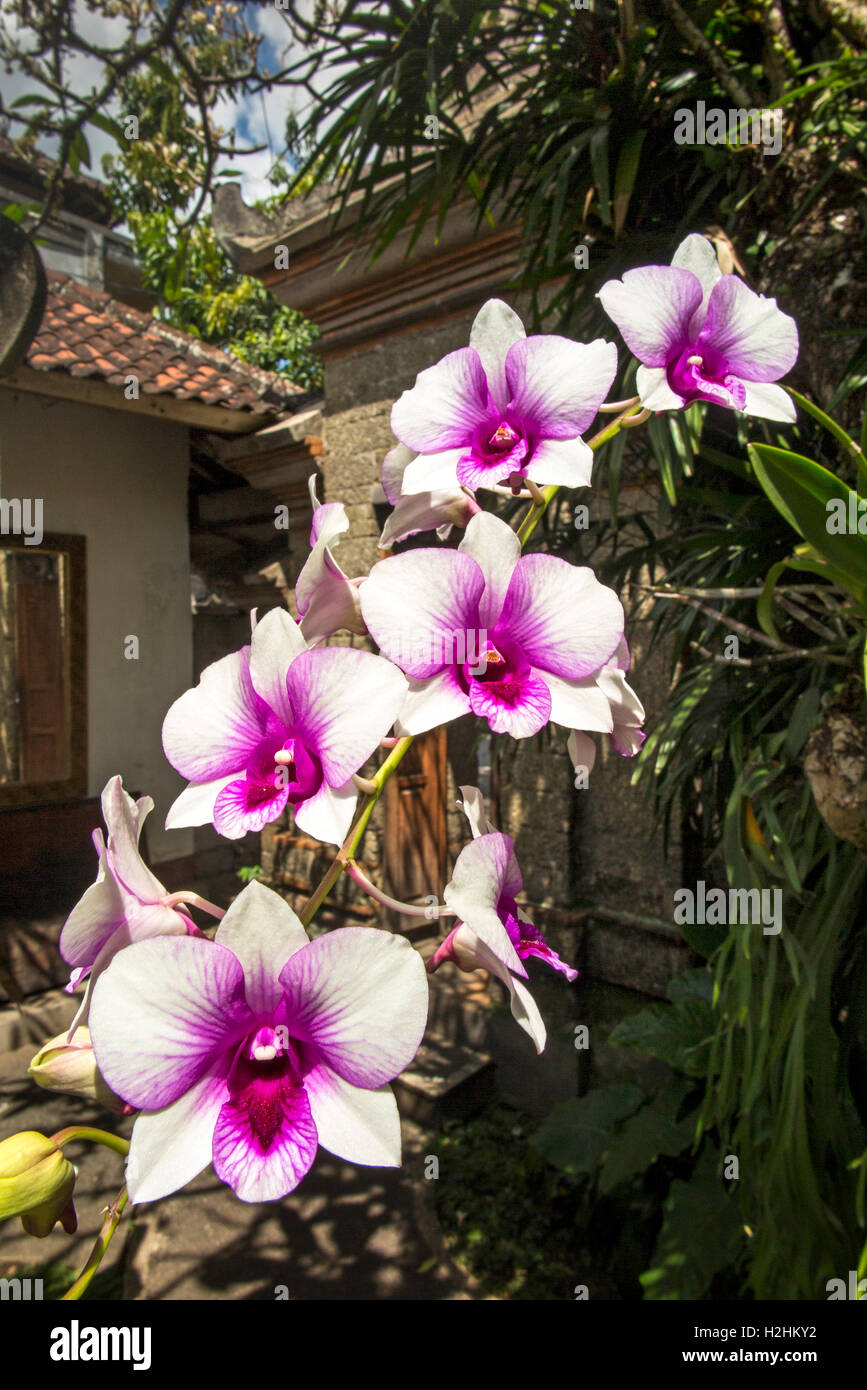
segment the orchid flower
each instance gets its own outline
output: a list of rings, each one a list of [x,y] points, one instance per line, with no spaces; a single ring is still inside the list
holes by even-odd
[[[595,678],[597,686],[608,700],[612,716],[613,728],[609,736],[616,751],[625,758],[637,755],[646,737],[641,727],[645,717],[643,705],[625,678],[630,665],[630,656],[627,643],[624,637],[613,656],[602,668]],[[572,730],[567,741],[567,749],[576,772],[582,768],[588,773],[593,769],[596,756],[596,744],[585,733]]]
[[[779,309],[775,299],[757,295],[735,274],[723,275],[709,240],[693,233],[680,244],[669,267],[654,265],[626,271],[622,280],[609,280],[597,295],[631,351],[638,359],[637,388],[643,406],[654,411],[682,408],[696,401],[710,401],[755,416],[792,423],[797,415],[788,393],[774,383],[793,367],[798,355],[798,332],[794,320]]]
[[[599,583],[589,568],[576,567],[559,558],[541,554],[522,556],[520,543],[511,527],[490,513],[472,516],[458,550],[416,550],[377,562],[360,592],[365,621],[383,653],[398,663],[411,679],[407,699],[400,713],[398,732],[416,734],[469,712],[486,718],[491,729],[517,738],[531,736],[551,720],[566,727],[611,732],[614,723],[608,698],[597,686],[595,677],[617,648],[623,634],[623,608],[613,591]],[[454,661],[454,634],[463,639],[463,653],[477,636],[482,662]]]
[[[454,525],[464,528],[472,516],[482,509],[469,492],[457,487],[418,493],[408,496],[402,495],[403,480],[408,466],[417,456],[403,444],[397,444],[386,456],[382,466],[380,487],[374,501],[385,500],[393,509],[380,535],[379,546],[384,549],[423,531],[435,529],[440,540],[446,540]]]
[[[361,614],[358,591],[363,578],[349,579],[335,560],[332,550],[341,535],[350,528],[344,504],[336,502],[323,504],[318,501],[315,488],[315,476],[310,476],[309,485],[313,514],[310,536],[311,553],[298,576],[295,589],[295,599],[301,621],[300,630],[306,642],[311,645],[343,629],[365,636],[366,630]]]
[[[370,928],[342,928],[310,941],[294,912],[277,894],[254,882],[241,892],[227,912],[213,942],[199,938],[163,938],[134,945],[114,960],[95,990],[89,1028],[100,1072],[113,1091],[141,1111],[133,1129],[126,1175],[131,1202],[153,1201],[181,1188],[212,1162],[217,1176],[245,1202],[277,1200],[294,1190],[312,1165],[319,1145],[351,1163],[396,1167],[400,1164],[400,1126],[396,1103],[387,1083],[408,1066],[419,1047],[426,1023],[428,990],[422,960],[403,938]]]
[[[97,881],[87,889],[66,920],[59,939],[60,954],[72,968],[66,991],[71,993],[86,976],[91,975],[90,985],[70,1030],[70,1036],[86,1012],[92,985],[116,953],[133,942],[151,936],[192,933],[196,930],[190,918],[174,906],[180,895],[169,894],[143,861],[138,846],[143,823],[155,804],[149,796],[136,801],[123,789],[121,776],[111,778],[102,792],[102,812],[108,832],[107,845],[100,829],[94,830],[92,838],[98,857]]]
[[[523,480],[574,487],[589,485],[594,455],[581,436],[593,421],[616,375],[616,346],[601,339],[583,345],[557,335],[527,336],[520,319],[504,302],[493,298],[482,307],[472,326],[469,346],[452,352],[418,375],[414,387],[404,392],[392,409],[391,427],[399,441],[420,456],[407,465],[401,490],[406,495],[462,486],[472,489],[520,485]]]
[[[181,696],[170,708],[163,724],[163,745],[168,760],[190,783],[170,808],[166,828],[213,823],[218,833],[233,840],[278,818],[288,804],[293,807],[296,825],[317,839],[340,845],[350,826],[358,794],[352,776],[368,760],[394,722],[407,691],[406,677],[386,660],[369,652],[339,647],[308,650],[300,630],[285,611],[273,609],[256,625],[249,645],[205,668],[198,685]]]
[[[467,972],[481,968],[500,979],[509,992],[512,1015],[533,1042],[538,1054],[542,1052],[546,1039],[546,1030],[537,1006],[523,980],[527,978],[519,947],[524,924],[518,920],[515,897],[523,885],[510,836],[493,833],[481,835],[462,850],[456,861],[452,878],[443,891],[446,904],[456,912],[458,920],[427,964],[428,973],[433,973],[448,959]]]
[[[565,975],[570,982],[577,978],[578,972],[566,964],[548,944],[541,930],[532,923],[516,900],[517,893],[523,889],[523,881],[511,837],[503,834],[502,839],[508,842],[509,856],[506,875],[502,885],[498,885],[498,895],[495,909],[521,961],[531,956],[541,959],[555,970]],[[477,787],[461,786],[460,790],[463,800],[457,803],[467,817],[475,841],[500,834],[486,818],[483,798]],[[450,906],[457,906],[453,899],[445,899]]]

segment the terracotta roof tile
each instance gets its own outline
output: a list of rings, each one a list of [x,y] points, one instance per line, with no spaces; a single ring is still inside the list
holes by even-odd
[[[180,399],[196,399],[231,410],[273,417],[297,408],[303,389],[276,374],[253,367],[98,290],[80,284],[64,275],[49,271],[47,303],[41,326],[28,352],[27,365],[38,371],[63,371],[74,377],[94,376],[121,387],[129,374],[137,375],[143,395],[168,394]]]

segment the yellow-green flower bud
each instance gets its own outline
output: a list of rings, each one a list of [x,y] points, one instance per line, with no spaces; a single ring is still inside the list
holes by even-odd
[[[71,1042],[67,1042],[67,1034],[63,1033],[45,1042],[30,1064],[27,1072],[39,1086],[49,1090],[94,1100],[115,1113],[124,1113],[128,1108],[108,1087],[98,1071],[87,1027],[81,1026],[76,1029]]]
[[[73,1166],[54,1142],[36,1131],[24,1131],[0,1142],[0,1221],[19,1215],[27,1232],[38,1237],[48,1235],[59,1219],[67,1232],[75,1231],[76,1221],[72,1200],[75,1177]]]

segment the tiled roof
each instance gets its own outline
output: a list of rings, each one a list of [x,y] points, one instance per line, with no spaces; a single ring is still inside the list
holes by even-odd
[[[27,366],[41,372],[62,372],[73,377],[96,377],[122,389],[130,375],[136,375],[142,396],[162,394],[269,417],[297,407],[302,388],[274,373],[256,368],[93,288],[58,273],[48,272],[47,304],[40,328],[28,351]]]

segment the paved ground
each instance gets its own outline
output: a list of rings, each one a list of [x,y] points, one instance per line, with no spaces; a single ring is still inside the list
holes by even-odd
[[[137,1299],[273,1300],[277,1295],[295,1300],[436,1300],[471,1299],[477,1296],[444,1256],[423,1169],[428,1136],[416,1124],[404,1123],[404,1164],[401,1170],[366,1169],[341,1162],[322,1152],[297,1192],[280,1203],[251,1206],[239,1202],[210,1170],[174,1197],[139,1208],[131,1221],[125,1218],[102,1267],[111,1268],[125,1255],[125,1295]],[[59,1230],[41,1242],[26,1236],[17,1218],[0,1227],[0,1274],[15,1273],[14,1266],[56,1258],[76,1268],[83,1264],[100,1223],[99,1213],[123,1181],[121,1161],[107,1149],[81,1145],[72,1154],[81,1164],[75,1193],[80,1233],[70,1238]],[[70,1123],[102,1125],[129,1133],[130,1121],[110,1122],[98,1108],[39,1090],[25,1075],[34,1048],[28,1046],[0,1055],[0,1138],[29,1127],[49,1134]]]

